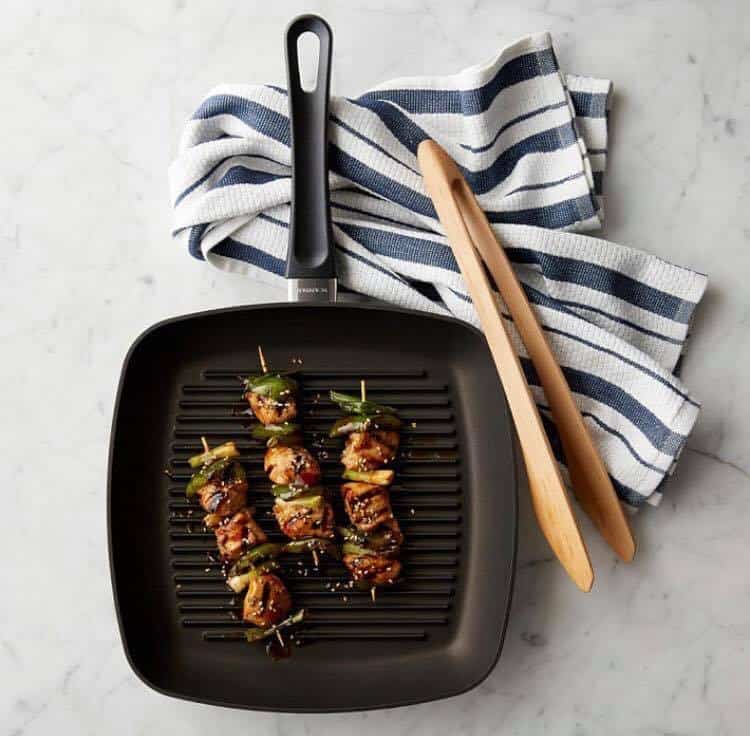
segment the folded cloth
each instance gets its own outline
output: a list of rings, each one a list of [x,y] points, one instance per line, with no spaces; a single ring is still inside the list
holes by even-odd
[[[622,500],[633,506],[660,501],[662,485],[678,456],[697,417],[699,405],[674,374],[695,306],[705,290],[706,277],[642,252],[575,233],[600,226],[602,219],[602,182],[606,161],[610,82],[561,74],[548,33],[529,36],[504,49],[493,61],[449,77],[409,78],[386,83],[354,99],[332,98],[330,116],[331,201],[339,280],[344,287],[404,307],[453,316],[479,324],[458,269],[421,179],[416,160],[417,144],[428,137],[437,140],[457,161],[498,234],[542,322]],[[282,286],[290,207],[290,158],[287,92],[275,86],[222,85],[209,93],[186,125],[177,157],[170,170],[176,238],[194,256],[224,270],[248,274]],[[526,373],[561,462],[562,454],[539,381],[509,320]]]

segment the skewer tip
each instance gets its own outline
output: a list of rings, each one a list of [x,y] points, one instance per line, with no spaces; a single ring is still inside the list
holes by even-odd
[[[263,373],[268,373],[268,368],[266,360],[261,345],[258,345],[257,347],[260,365]]]
[[[281,647],[284,648],[285,646],[285,642],[281,632],[277,629],[276,628],[275,635]]]
[[[373,603],[377,602],[376,601],[376,593],[377,589],[376,586],[372,586],[370,589],[371,598]]]
[[[365,379],[361,379],[360,382],[361,401],[366,401],[366,383]]]
[[[206,436],[201,436],[201,442],[205,453],[209,453],[209,446],[205,437]]]

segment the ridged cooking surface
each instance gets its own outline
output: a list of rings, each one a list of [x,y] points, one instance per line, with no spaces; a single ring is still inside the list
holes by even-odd
[[[297,374],[301,389],[305,445],[320,456],[324,479],[340,525],[348,523],[339,500],[341,441],[326,439],[329,427],[342,413],[327,398],[329,388],[358,394],[360,377],[367,380],[368,398],[397,407],[404,426],[391,497],[393,509],[406,538],[402,547],[403,583],[379,590],[374,604],[368,592],[344,587],[349,578],[343,565],[324,556],[318,571],[313,570],[310,555],[284,555],[280,560],[285,581],[294,599],[293,610],[304,607],[308,614],[298,636],[304,640],[343,639],[426,639],[434,627],[443,627],[450,622],[461,543],[461,483],[457,440],[449,386],[432,381],[425,372],[375,372],[369,373],[301,371]],[[242,640],[246,624],[240,620],[242,596],[227,588],[217,556],[214,534],[202,525],[203,510],[184,496],[184,487],[191,474],[186,458],[201,451],[200,438],[203,434],[212,445],[234,438],[250,481],[249,504],[256,508],[256,518],[272,542],[284,540],[270,511],[274,500],[262,464],[265,447],[251,438],[247,429],[252,418],[237,413],[248,407],[241,399],[239,376],[254,372],[252,368],[204,370],[201,383],[183,385],[174,427],[170,467],[175,481],[168,490],[170,554],[181,625],[201,630],[206,641]],[[341,582],[340,590],[330,589]]]

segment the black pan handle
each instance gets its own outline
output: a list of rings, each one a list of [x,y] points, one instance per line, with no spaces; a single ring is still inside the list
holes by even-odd
[[[314,15],[303,15],[293,20],[286,32],[286,50],[292,161],[292,196],[286,278],[292,280],[319,280],[323,283],[335,279],[335,265],[329,204],[328,165],[328,137],[327,133],[332,39],[331,29],[323,19]],[[301,84],[298,51],[298,39],[308,31],[318,37],[319,47],[316,84],[312,91],[306,91]],[[332,293],[323,286],[315,286],[312,281],[307,283],[308,294],[293,287],[290,280],[290,297],[294,299],[335,299],[335,281]]]

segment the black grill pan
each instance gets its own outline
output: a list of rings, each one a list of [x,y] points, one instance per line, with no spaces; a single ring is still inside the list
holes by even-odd
[[[292,294],[305,302],[241,307],[178,317],[153,326],[136,341],[125,360],[118,392],[111,441],[108,498],[110,562],[120,632],[129,662],[140,679],[164,694],[217,705],[292,712],[341,711],[406,705],[460,693],[479,683],[491,670],[500,653],[511,597],[517,532],[516,479],[509,415],[488,349],[480,332],[456,320],[372,304],[346,304],[312,300],[335,295],[335,274],[331,257],[324,156],[301,162],[295,146],[295,221],[305,212],[307,233],[317,217],[317,242],[298,249],[292,233],[288,268]],[[262,465],[262,448],[246,431],[237,376],[257,371],[255,346],[261,343],[270,362],[281,370],[301,356],[302,413],[309,446],[320,438],[338,413],[326,397],[329,389],[356,390],[360,378],[367,378],[369,396],[397,406],[405,424],[392,497],[394,510],[405,534],[403,583],[380,591],[374,604],[368,593],[334,588],[349,577],[340,563],[325,561],[318,574],[303,574],[303,558],[284,559],[285,578],[297,606],[309,611],[291,659],[271,662],[261,646],[244,643],[240,600],[223,583],[212,534],[203,529],[200,510],[184,498],[188,456],[198,451],[202,434],[212,443],[236,438],[250,479],[250,497],[262,526],[273,539],[279,535],[270,511],[271,498]],[[301,120],[324,141],[326,106],[312,97],[327,99],[330,31],[321,19],[307,15],[294,22],[287,31],[294,138],[301,141]],[[317,92],[303,94],[295,83],[296,38],[309,29],[322,39]],[[335,498],[340,471],[337,442],[318,442],[326,483]],[[313,174],[300,184],[302,171]]]

